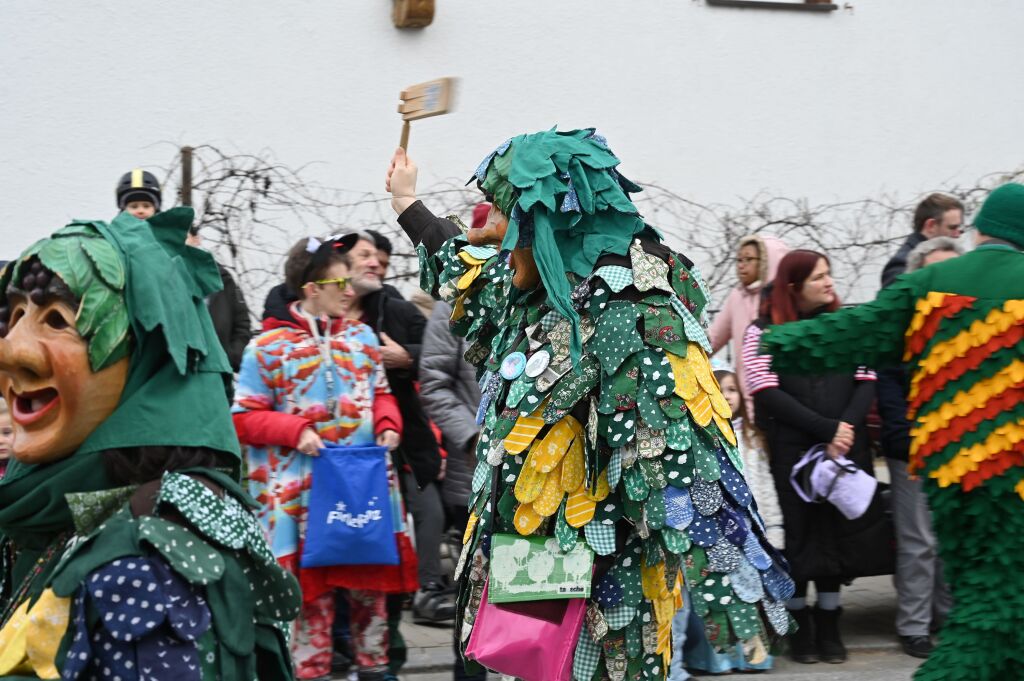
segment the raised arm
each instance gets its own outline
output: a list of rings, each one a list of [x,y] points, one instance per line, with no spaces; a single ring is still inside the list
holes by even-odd
[[[403,149],[398,148],[393,156],[386,175],[386,188],[392,195],[392,207],[398,215],[398,222],[414,245],[424,244],[429,254],[435,253],[446,240],[459,234],[460,230],[452,221],[434,215],[416,196],[416,184],[418,169],[414,162],[408,157]]]
[[[772,370],[782,373],[796,373],[855,372],[859,366],[882,368],[898,365],[901,361],[904,345],[904,334],[914,314],[917,300],[912,275],[906,275],[882,290],[874,301],[819,316],[814,319],[773,326],[766,329],[760,340],[760,353],[772,356]]]

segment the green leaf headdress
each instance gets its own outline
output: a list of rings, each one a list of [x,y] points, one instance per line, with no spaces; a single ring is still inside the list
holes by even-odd
[[[531,247],[544,286],[554,309],[572,322],[571,355],[577,359],[582,353],[578,315],[570,303],[570,288],[565,273],[571,272],[583,278],[590,275],[601,254],[626,255],[634,236],[644,231],[646,226],[628,195],[642,189],[617,172],[620,160],[611,152],[605,139],[592,128],[561,132],[553,130],[515,137],[505,142],[481,163],[474,175],[480,187],[510,220],[502,248]]]

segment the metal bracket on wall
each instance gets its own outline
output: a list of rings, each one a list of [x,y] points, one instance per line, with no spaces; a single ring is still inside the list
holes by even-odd
[[[839,9],[839,5],[831,3],[807,1],[803,2],[786,2],[766,0],[706,0],[708,6],[741,8],[783,10],[810,12],[829,12]]]

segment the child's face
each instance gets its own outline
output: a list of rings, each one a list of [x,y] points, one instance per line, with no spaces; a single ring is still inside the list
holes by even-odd
[[[721,377],[719,382],[722,390],[722,393],[734,415],[737,414],[741,404],[742,397],[739,391],[735,375],[728,374]]]
[[[131,201],[126,205],[125,210],[134,217],[144,220],[153,216],[156,213],[154,204],[148,201]]]
[[[12,451],[14,435],[10,414],[5,412],[0,415],[0,460],[5,460],[11,457]]]

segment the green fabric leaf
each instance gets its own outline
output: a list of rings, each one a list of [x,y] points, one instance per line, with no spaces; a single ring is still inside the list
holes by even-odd
[[[105,284],[115,290],[121,290],[125,285],[125,274],[124,269],[115,251],[104,241],[100,239],[90,239],[82,242],[82,247],[98,273]]]
[[[122,303],[110,309],[108,315],[101,320],[96,326],[89,341],[89,354],[91,366],[98,370],[111,365],[128,354],[127,346],[129,326],[128,313],[126,308]]]

